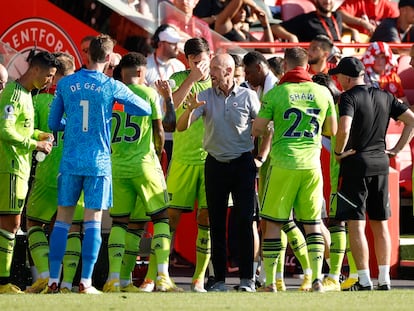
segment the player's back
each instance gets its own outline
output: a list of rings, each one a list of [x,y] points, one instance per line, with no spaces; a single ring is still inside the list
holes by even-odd
[[[59,81],[55,99],[53,105],[63,105],[66,119],[63,155],[59,171],[77,175],[96,176],[108,175],[111,173],[110,154],[110,141],[111,129],[112,107],[116,99],[118,93],[123,89],[119,86],[120,82],[108,77],[100,72],[83,69],[74,74],[63,78]]]
[[[328,109],[333,106],[333,99],[327,88],[323,87],[312,82],[306,82],[302,83],[284,83],[271,90],[265,95],[263,102],[270,103],[273,111],[274,129],[274,133],[272,145],[272,164],[290,169],[309,169],[318,167],[321,144],[321,137],[322,127],[327,114]]]
[[[146,163],[153,163],[156,153],[153,140],[153,127],[152,120],[162,119],[162,114],[160,109],[158,97],[156,91],[152,88],[142,85],[129,85],[129,88],[137,95],[144,99],[151,105],[151,116],[133,116],[128,114],[121,110],[114,109],[113,113],[112,128],[112,138],[111,142],[112,154],[112,161],[113,177],[124,178],[135,176],[141,173],[140,167]]]

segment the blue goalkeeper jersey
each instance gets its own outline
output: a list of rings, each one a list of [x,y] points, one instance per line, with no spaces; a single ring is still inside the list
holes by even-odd
[[[74,74],[63,78],[59,81],[49,115],[49,126],[52,131],[64,130],[63,143],[63,153],[59,169],[60,173],[87,176],[111,176],[110,145],[112,109],[115,101],[123,104],[126,113],[139,116],[146,116],[151,114],[150,105],[144,100],[136,95],[122,83],[111,78],[98,71],[83,69]]]

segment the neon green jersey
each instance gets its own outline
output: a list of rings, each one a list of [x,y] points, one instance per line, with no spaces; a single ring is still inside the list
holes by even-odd
[[[332,136],[330,140],[331,144],[330,146],[331,148],[330,153],[331,151],[330,162],[330,177],[331,189],[331,193],[335,193],[337,192],[339,176],[340,168],[340,166],[338,162],[335,157],[334,152],[336,144],[336,136]],[[337,105],[335,106],[338,117],[339,118],[338,110],[338,106]]]
[[[34,132],[34,111],[31,94],[17,82],[12,82],[8,84],[0,95],[0,173],[9,173],[17,175],[23,179],[28,180],[30,173],[32,151],[36,149],[37,143],[32,137],[39,135]]]
[[[175,131],[173,134],[173,139],[174,143],[173,146],[172,159],[183,164],[196,165],[204,164],[207,154],[202,145],[204,134],[204,127],[202,118],[200,118],[192,124],[188,129],[182,132]],[[194,83],[190,93],[199,93],[211,87],[211,80],[210,78],[206,80]],[[190,70],[178,72],[174,74],[169,78],[175,80],[177,89],[189,75]],[[179,119],[187,107],[186,101],[176,109],[176,118]]]
[[[301,83],[284,83],[277,86],[270,90],[263,98],[263,102],[262,107],[259,113],[259,117],[274,121],[274,133],[272,142],[271,157],[271,164],[280,167],[287,169],[312,169],[320,167],[321,132],[324,121],[327,116],[335,115],[335,109],[333,99],[328,89],[312,82],[305,82]]]
[[[150,116],[133,116],[118,110],[113,110],[112,127],[112,138],[111,142],[112,156],[112,176],[115,178],[130,178],[139,175],[143,171],[139,168],[145,163],[153,163],[156,153],[153,141],[153,129],[152,120],[162,119],[159,103],[158,95],[154,89],[143,85],[129,85],[129,88],[140,97],[144,99],[150,104],[152,112]]]
[[[63,132],[55,132],[53,146],[51,153],[46,157],[44,161],[37,164],[35,178],[43,181],[47,185],[51,187],[57,188],[57,176],[58,176],[60,160],[62,156],[63,146]],[[35,112],[35,129],[39,129],[43,132],[51,132],[48,126],[48,119],[50,106],[54,96],[52,94],[44,93],[33,96],[33,101]]]

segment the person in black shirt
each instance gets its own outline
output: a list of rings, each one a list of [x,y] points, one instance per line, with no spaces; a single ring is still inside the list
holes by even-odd
[[[272,31],[275,38],[285,39],[290,42],[310,42],[319,34],[323,34],[329,37],[333,41],[341,41],[342,33],[342,19],[341,14],[333,11],[333,0],[326,1],[320,0],[314,0],[316,10],[308,13],[301,14],[293,18],[276,25],[271,26]]]
[[[391,251],[391,241],[388,229],[388,220],[390,213],[388,188],[389,156],[395,156],[405,145],[412,136],[411,132],[414,125],[414,113],[405,105],[390,93],[364,85],[364,66],[361,61],[354,57],[346,57],[341,60],[336,68],[329,70],[329,75],[335,75],[345,91],[341,96],[339,102],[339,118],[338,131],[336,136],[335,157],[340,164],[340,171],[337,198],[337,209],[336,218],[348,222],[351,249],[357,266],[359,281],[355,289],[360,290],[373,290],[373,285],[370,277],[368,244],[365,234],[366,218],[365,214],[368,214],[375,241],[375,251],[379,268],[378,285],[377,290],[387,290],[391,288],[389,275]],[[390,118],[403,121],[405,126],[400,139],[393,149],[386,150],[385,138]]]

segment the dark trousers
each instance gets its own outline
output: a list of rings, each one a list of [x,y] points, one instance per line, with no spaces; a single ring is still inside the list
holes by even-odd
[[[256,169],[251,152],[245,152],[238,158],[225,163],[217,161],[214,157],[208,154],[205,165],[205,181],[206,195],[209,214],[211,238],[212,250],[212,261],[214,269],[216,281],[225,281],[227,259],[226,232],[228,202],[229,194],[232,193],[236,220],[236,231],[240,245],[239,250],[239,270],[240,278],[252,279],[253,275],[253,236],[252,227],[254,208],[255,185]]]

